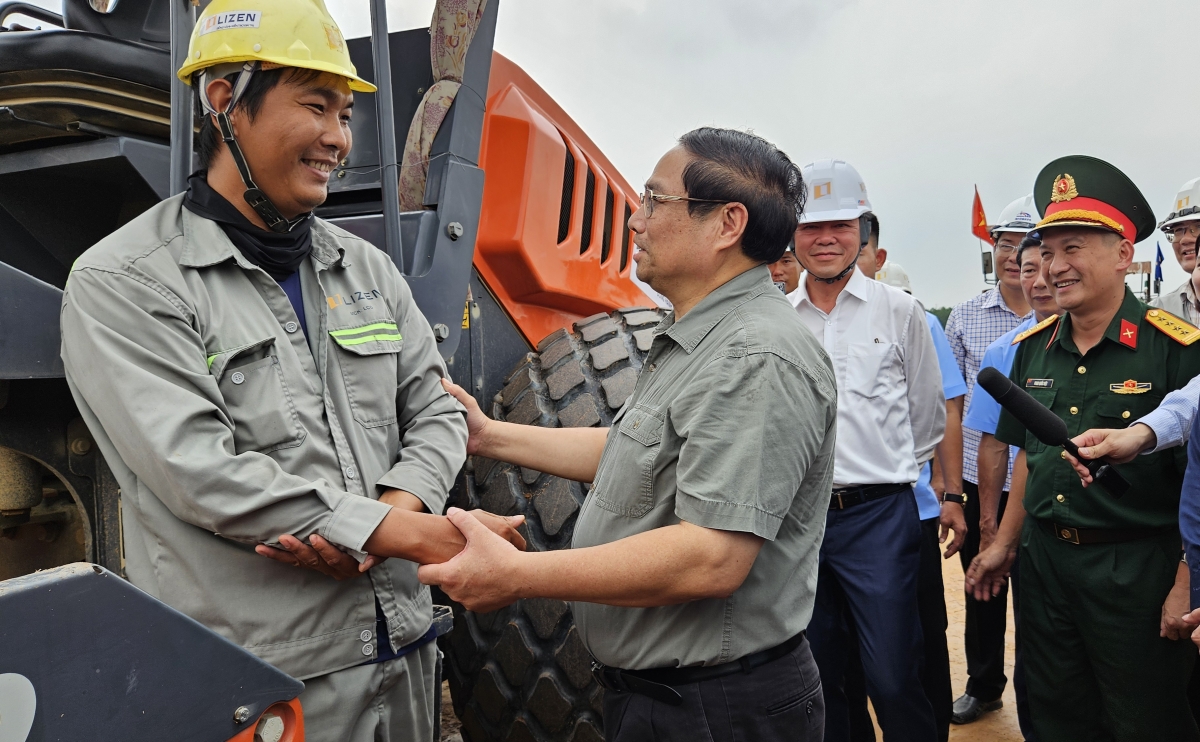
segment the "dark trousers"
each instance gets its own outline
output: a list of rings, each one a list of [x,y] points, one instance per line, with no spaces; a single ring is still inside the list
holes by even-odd
[[[999,594],[988,601],[978,601],[969,595],[965,595],[965,628],[964,635],[968,677],[965,693],[987,703],[1000,698],[1007,683],[1004,660],[1007,616],[1008,588],[1007,583]],[[965,542],[959,553],[964,572],[968,570],[971,562],[979,552],[980,538],[979,530],[980,508],[977,484],[964,480],[964,491],[968,498],[965,508],[967,531]],[[998,514],[1002,516],[1009,495],[1005,491],[1001,496]]]
[[[683,705],[671,706],[641,695],[610,690],[605,691],[603,710],[605,737],[608,742],[759,742],[822,742],[824,710],[819,673],[806,640],[788,655],[745,673],[740,672],[711,680],[674,687],[683,697]]]
[[[918,576],[918,606],[924,646],[924,655],[920,678],[923,690],[932,707],[939,742],[946,742],[948,738],[953,698],[946,632],[948,625],[942,570],[941,548],[938,541],[939,519],[931,518],[921,522],[920,570]],[[845,691],[849,708],[851,742],[875,742],[876,738],[873,725],[867,709],[867,690],[857,641],[851,641],[848,645]]]
[[[1026,519],[1019,552],[1021,623],[1025,679],[1035,731],[1040,741],[1088,741],[1195,740],[1199,738],[1186,693],[1197,651],[1189,640],[1173,641],[1159,637],[1161,607],[1174,582],[1179,559],[1179,536],[1177,532],[1120,543],[1077,545],[1059,540],[1031,518]]]
[[[896,494],[846,509],[829,511],[820,557],[816,602],[808,633],[824,690],[826,715],[825,741],[846,742],[850,741],[850,712],[844,685],[851,638],[848,627],[851,621],[856,629],[866,684],[879,724],[888,742],[932,742],[937,736],[932,708],[921,687],[919,673],[924,653],[917,599],[917,587],[920,564],[921,527],[914,498],[910,488]]]

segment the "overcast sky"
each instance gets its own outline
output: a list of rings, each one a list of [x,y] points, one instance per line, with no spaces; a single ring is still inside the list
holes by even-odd
[[[1177,187],[1200,172],[1200,142],[1194,133],[1200,101],[1193,92],[1199,47],[1188,30],[1200,27],[1200,4],[1193,0],[1037,0],[500,0],[496,48],[531,74],[590,135],[633,185],[640,185],[679,134],[702,124],[752,129],[781,146],[800,165],[826,156],[847,160],[860,171],[881,224],[882,243],[910,274],[916,295],[930,307],[956,303],[984,288],[977,241],[969,232],[973,186],[977,184],[990,220],[1011,201],[1030,192],[1039,168],[1060,155],[1089,153],[1123,169],[1143,191],[1160,221],[1170,209]],[[348,38],[369,33],[367,0],[326,0]],[[388,0],[392,30],[428,25],[434,0]],[[1158,232],[1137,246],[1138,260],[1153,260],[1156,238],[1165,249],[1165,289],[1184,281],[1166,240]]]

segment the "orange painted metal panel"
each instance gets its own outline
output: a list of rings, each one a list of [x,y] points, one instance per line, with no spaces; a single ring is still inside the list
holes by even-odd
[[[626,212],[637,208],[638,194],[570,117],[520,67],[494,52],[481,149],[480,163],[486,175],[475,261],[476,269],[532,346],[556,330],[586,316],[629,306],[647,306],[651,303],[628,277],[634,266],[632,236],[626,226]],[[568,152],[574,163],[574,181],[569,194],[564,194],[564,178],[568,165]],[[569,199],[569,227],[560,241],[560,218]],[[611,218],[605,219],[609,187],[612,191]],[[595,187],[587,200],[589,171]]]
[[[298,697],[289,701],[277,703],[270,706],[264,713],[270,712],[280,717],[283,722],[284,730],[279,742],[305,742],[305,736],[302,706]],[[257,719],[254,724],[249,724],[239,733],[226,742],[254,742],[256,729],[259,722]]]

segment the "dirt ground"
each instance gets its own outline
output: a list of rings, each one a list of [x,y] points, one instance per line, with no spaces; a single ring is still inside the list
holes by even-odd
[[[1001,710],[988,714],[973,724],[962,726],[950,725],[950,742],[1022,742],[1017,720],[1014,695],[1011,680],[1015,637],[1010,602],[1006,645],[1006,674],[1010,679],[1003,696],[1004,705]],[[948,639],[953,687],[956,697],[965,687],[967,675],[963,641],[964,612],[963,573],[958,557],[943,562],[943,575],[949,624]],[[460,742],[461,738],[457,733],[459,725],[451,707],[448,686],[443,688],[443,739],[447,742]],[[877,731],[877,739],[882,740],[882,734]]]

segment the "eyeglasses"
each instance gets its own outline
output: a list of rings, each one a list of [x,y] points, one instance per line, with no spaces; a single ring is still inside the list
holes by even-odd
[[[655,203],[688,202],[719,203],[724,204],[733,202],[725,200],[702,199],[680,196],[656,194],[651,188],[646,188],[641,195],[641,207],[648,219],[653,216]]]
[[[1172,243],[1185,236],[1195,237],[1200,235],[1200,224],[1192,222],[1177,225],[1163,229],[1168,241]]]

